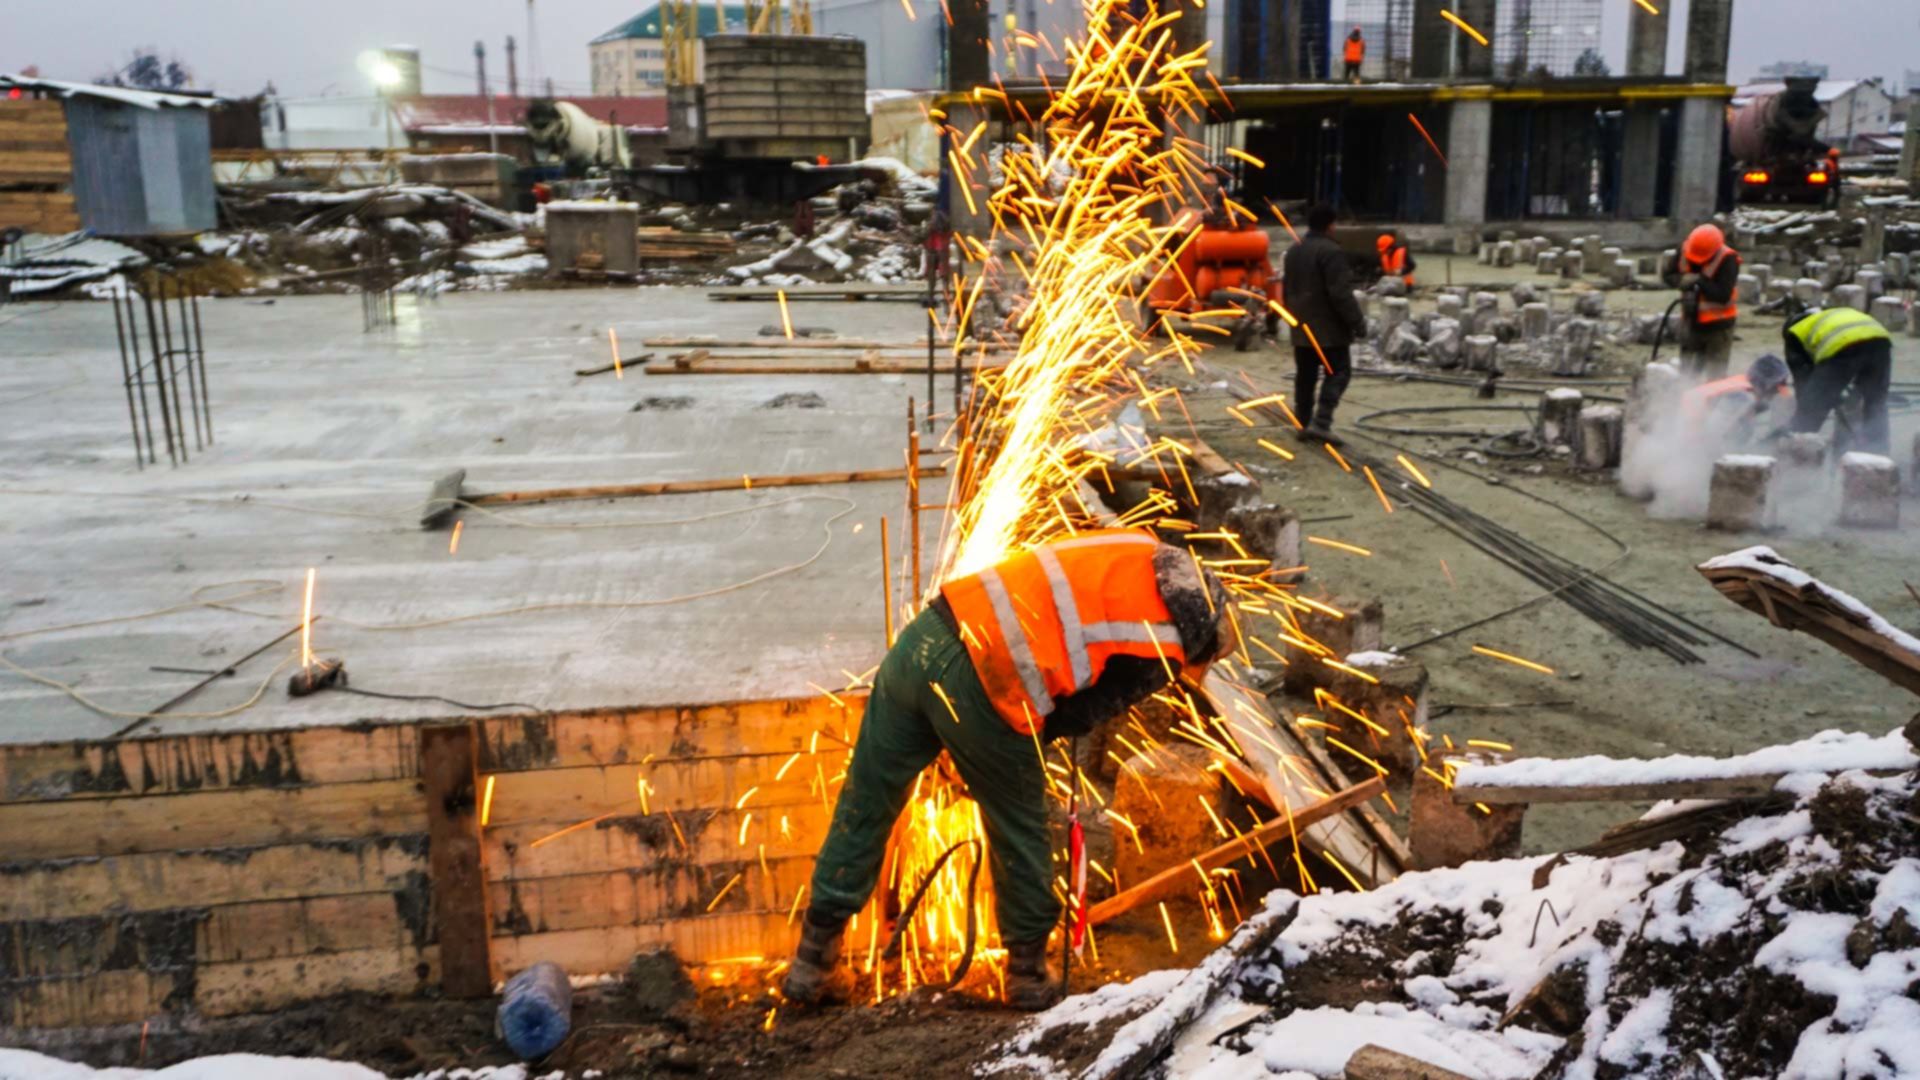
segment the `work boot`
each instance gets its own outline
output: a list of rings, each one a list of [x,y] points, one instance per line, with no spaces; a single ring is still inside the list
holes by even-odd
[[[1344,440],[1332,432],[1328,421],[1323,418],[1317,418],[1302,432],[1305,438],[1314,441],[1329,444],[1336,447],[1345,445]]]
[[[789,1001],[803,1005],[845,1001],[850,990],[851,978],[839,963],[844,933],[845,923],[828,928],[817,925],[809,918],[803,921],[802,937],[782,986],[782,993]]]
[[[1006,991],[1009,1006],[1019,1010],[1033,1012],[1046,1009],[1058,1001],[1062,990],[1061,981],[1048,960],[1047,938],[1027,944],[1008,944]]]

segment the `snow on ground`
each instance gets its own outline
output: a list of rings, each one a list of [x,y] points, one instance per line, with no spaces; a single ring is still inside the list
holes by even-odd
[[[1338,1077],[1351,1053],[1370,1042],[1479,1078],[1659,1078],[1688,1076],[1920,1077],[1920,1004],[1909,990],[1920,984],[1920,856],[1920,828],[1908,809],[1920,795],[1914,775],[1886,778],[1853,771],[1820,778],[1804,772],[1784,788],[1798,803],[1740,818],[1734,809],[1692,838],[1609,858],[1540,856],[1411,874],[1369,893],[1326,893],[1304,898],[1273,945],[1226,969],[1221,993],[1187,1029],[1168,1075],[1201,1080],[1255,1076]],[[1045,1036],[1087,1026],[1113,1031],[1113,1047],[1140,1042],[1129,1033],[1208,980],[1164,972],[1064,1001],[1012,1038],[978,1072],[1044,1077],[1078,1074],[1087,1062],[1049,1059],[1047,1049],[1088,1041]],[[1886,755],[1887,742],[1830,735],[1792,749],[1801,765],[1872,747]]]
[[[1676,754],[1654,759],[1618,759],[1595,755],[1569,759],[1522,759],[1500,763],[1462,763],[1456,774],[1456,784],[1465,788],[1648,784],[1688,780],[1864,770],[1912,770],[1920,761],[1899,730],[1878,737],[1828,730],[1795,743],[1765,748],[1748,754],[1722,758]]]

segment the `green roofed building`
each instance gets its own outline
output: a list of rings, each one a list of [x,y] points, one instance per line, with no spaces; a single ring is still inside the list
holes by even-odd
[[[664,94],[666,61],[663,38],[664,18],[660,6],[656,4],[592,40],[589,45],[592,68],[592,88],[594,96],[649,95]],[[728,5],[724,8],[726,25],[721,25],[720,9],[713,4],[697,3],[698,35],[702,38],[721,32],[739,32],[745,30],[746,12],[744,5]]]

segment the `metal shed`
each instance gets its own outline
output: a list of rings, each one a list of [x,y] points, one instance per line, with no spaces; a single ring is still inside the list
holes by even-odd
[[[15,86],[63,98],[72,167],[71,190],[82,227],[103,236],[139,236],[202,231],[217,224],[208,109],[220,103],[217,98],[32,79],[0,77],[0,86]]]

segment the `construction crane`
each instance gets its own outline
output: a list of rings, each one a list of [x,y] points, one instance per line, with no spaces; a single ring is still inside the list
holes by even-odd
[[[699,8],[696,0],[663,0],[661,5],[663,49],[666,57],[665,81],[668,86],[688,86],[698,83]],[[745,0],[745,32],[751,34],[773,34],[810,35],[814,32],[812,0]],[[725,0],[715,0],[717,29],[725,30]]]

